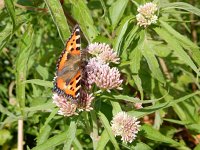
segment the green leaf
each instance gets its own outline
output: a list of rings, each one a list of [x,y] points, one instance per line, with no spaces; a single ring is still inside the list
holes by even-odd
[[[200,144],[199,144],[193,149],[196,150],[200,150]]]
[[[13,118],[17,117],[14,115],[14,114],[4,107],[3,106],[0,102],[0,112],[3,114],[5,114]]]
[[[101,135],[99,140],[98,143],[96,150],[100,150],[104,149],[109,140],[109,136],[106,130],[104,130]]]
[[[142,58],[142,54],[139,48],[136,47],[136,48],[132,50],[129,56],[130,62],[130,69],[133,74],[138,74],[140,69],[140,62]]]
[[[87,6],[83,0],[79,0],[73,1],[75,0],[70,0],[70,2],[72,5],[73,15],[76,20],[77,20],[80,25],[81,29],[86,36],[87,40],[90,42],[91,42],[95,39],[98,34],[98,31],[97,31],[90,13],[90,11]]]
[[[139,28],[139,26],[134,26],[128,34],[127,32],[127,37],[124,39],[125,43],[124,42],[123,50],[128,48],[133,42],[134,38],[138,35],[136,34]]]
[[[1,131],[0,129],[0,145],[3,146],[7,143],[6,142],[10,141],[12,138],[11,132],[10,131],[6,129],[2,129]]]
[[[132,50],[129,57],[130,61],[130,69],[133,75],[132,74],[132,78],[133,78],[138,89],[141,95],[141,99],[143,100],[144,94],[143,96],[143,91],[142,84],[141,80],[138,74],[140,67],[140,62],[142,58],[142,55],[139,49],[137,47],[136,49]]]
[[[173,99],[163,103],[158,104],[151,106],[146,107],[138,110],[129,111],[128,113],[134,116],[139,118],[149,114],[153,113],[158,110],[166,108],[173,106],[178,103],[182,102],[196,95],[199,95],[200,93],[200,91],[190,94],[187,95],[175,100]]]
[[[121,22],[116,32],[116,36],[114,40],[113,46],[114,50],[116,50],[118,53],[119,55],[120,51],[121,45],[124,39],[124,36],[128,27],[129,22],[133,19],[133,16],[128,16],[124,18]]]
[[[60,1],[56,0],[45,0],[45,2],[48,8],[52,18],[56,26],[60,36],[61,41],[62,39],[62,41],[64,45],[70,35],[69,27],[64,13],[63,10],[62,5],[61,7]]]
[[[161,20],[158,22],[160,22],[162,27],[175,37],[175,38],[182,43],[179,44],[181,44],[183,48],[187,49],[190,53],[195,62],[200,66],[200,49],[196,44],[191,41],[185,36],[182,35],[171,27],[170,25],[165,22]]]
[[[119,95],[121,94],[117,95],[112,95],[112,97],[106,96],[102,96],[102,98],[108,99],[119,100],[123,100],[136,103],[144,103],[142,104],[154,103],[162,99],[167,95],[169,94],[167,93],[162,97],[157,99],[145,100],[140,100],[137,98],[126,95]]]
[[[83,150],[82,145],[76,137],[75,137],[73,142],[73,146],[75,150]]]
[[[113,3],[112,4],[110,8],[109,7],[109,12],[112,25],[112,27],[114,30],[116,26],[123,15],[126,7],[128,3],[128,0],[118,0]]]
[[[178,9],[186,10],[187,11],[195,14],[199,16],[200,16],[200,9],[198,9],[198,8],[191,5],[187,3],[181,2],[176,2],[172,3],[159,3],[161,4],[160,7],[164,10],[177,8]]]
[[[181,46],[180,47],[179,41],[176,40],[176,38],[174,38],[174,36],[170,34],[165,30],[162,28],[156,28],[154,29],[159,36],[165,40],[174,51],[177,57],[178,57],[189,66],[198,74],[199,74],[199,72],[196,66],[191,59],[189,55],[185,52]]]
[[[66,150],[71,150],[71,147],[72,143],[76,136],[76,125],[74,121],[73,120],[70,124],[70,126],[68,130],[68,136],[66,137],[66,141],[65,141],[63,149]]]
[[[112,142],[114,147],[115,147],[116,150],[119,150],[120,149],[116,140],[112,132],[112,130],[109,124],[109,122],[103,113],[99,112],[98,115],[99,113],[99,117],[102,123],[110,138],[111,142]]]
[[[59,134],[52,137],[45,141],[44,143],[33,148],[32,150],[36,150],[47,149],[57,146],[65,142],[65,141],[69,141],[69,143],[70,145],[72,138],[73,140],[74,134],[75,133],[71,134],[71,133],[76,130],[76,126],[75,122],[71,122],[70,125],[69,129],[67,131],[60,133]]]
[[[52,88],[53,86],[53,82],[52,81],[48,81],[37,79],[33,79],[31,80],[27,80],[22,83],[30,83],[42,86]]]
[[[122,111],[121,107],[119,103],[119,102],[114,101],[110,101],[111,104],[113,109],[112,111],[113,115],[117,114],[117,113]]]
[[[53,102],[50,101],[50,102],[40,105],[32,107],[26,107],[25,110],[27,112],[39,111],[44,110],[49,110],[55,107],[55,103],[54,105]]]
[[[41,76],[44,80],[48,79],[48,69],[47,68],[40,65],[36,67],[36,70]]]
[[[173,123],[180,125],[186,125],[188,122],[178,120],[170,119],[162,119],[165,121]]]
[[[134,150],[152,150],[152,148],[146,144],[142,142],[139,142],[139,144],[138,142],[134,148]]]
[[[44,124],[41,128],[38,136],[37,137],[37,145],[39,145],[43,143],[43,142],[47,140],[50,134],[51,129],[52,129],[50,125],[49,124],[49,123],[57,113],[58,112],[58,108],[55,108],[51,113],[47,119],[46,120]]]
[[[143,55],[147,61],[149,67],[154,78],[155,78],[160,81],[160,82],[165,83],[165,82],[162,71],[160,69],[159,64],[156,57],[151,44],[150,45],[150,41],[149,43],[146,36],[144,33],[144,31],[141,31],[140,40],[138,44],[139,44],[138,47]]]
[[[48,139],[51,134],[52,130],[52,128],[48,123],[43,130],[38,134],[37,139],[37,146],[42,144],[43,143]]]
[[[16,17],[15,8],[12,0],[6,0],[4,1],[6,5],[6,7],[11,17],[13,25],[13,31],[15,29],[16,23]]]
[[[180,143],[179,143],[172,139],[162,134],[157,130],[152,127],[152,126],[146,124],[144,125],[140,128],[140,129],[144,131],[145,133],[145,137],[151,140],[155,140],[153,141],[164,143],[170,146],[174,147],[178,149],[190,150],[190,149]]]
[[[7,117],[6,118],[4,121],[0,122],[0,129],[4,128],[6,125],[11,124],[17,122],[20,118],[21,117],[14,116],[14,117],[10,115]],[[1,105],[0,107],[0,112],[2,112],[3,112],[1,108]],[[4,113],[2,113],[2,114],[3,114]]]
[[[7,24],[4,29],[0,32],[0,52],[9,40],[11,36],[12,32],[12,26],[9,24]]]

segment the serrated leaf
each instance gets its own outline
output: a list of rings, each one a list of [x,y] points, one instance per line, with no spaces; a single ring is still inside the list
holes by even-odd
[[[98,34],[98,30],[97,32],[95,25],[94,27],[94,23],[89,10],[87,6],[83,0],[79,0],[73,1],[75,0],[70,0],[71,5],[72,3],[73,15],[76,20],[77,20],[80,25],[81,29],[84,33],[85,34],[88,41],[91,42],[95,39]]]
[[[9,40],[12,33],[12,26],[9,24],[7,24],[4,29],[0,32],[0,52]]]
[[[9,13],[12,20],[13,28],[14,31],[16,24],[16,17],[15,8],[12,0],[6,0],[4,1],[6,5],[6,7]]]
[[[50,114],[48,118],[46,120],[44,124],[41,128],[38,136],[37,137],[37,145],[39,145],[43,143],[43,142],[47,140],[50,135],[50,132],[52,128],[51,127],[49,124],[49,123],[57,113],[58,112],[58,108],[55,108]]]
[[[178,9],[182,9],[195,14],[199,16],[200,16],[200,9],[198,9],[198,8],[191,5],[187,3],[181,2],[174,2],[172,3],[159,3],[162,5],[160,5],[163,10],[168,9],[172,9],[177,8]]]
[[[137,35],[136,33],[137,33],[139,26],[134,26],[131,30],[127,35],[127,37],[123,40],[127,42],[124,43],[123,49],[126,49],[133,43],[134,39]]]
[[[60,1],[56,0],[45,0],[45,2],[48,8],[52,18],[56,26],[60,36],[61,41],[62,39],[62,41],[64,45],[66,41],[70,35],[69,27],[62,7]]]
[[[51,134],[52,128],[51,126],[47,124],[43,130],[37,135],[37,145],[41,145],[43,143],[48,139]]]
[[[146,100],[141,100],[137,98],[126,95],[120,95],[122,94],[116,95],[113,94],[112,97],[104,96],[101,97],[104,98],[105,98],[117,100],[124,100],[129,102],[140,103],[146,104],[150,103],[154,103],[158,101],[163,99],[167,94],[168,96],[168,93],[165,94],[165,95],[160,98],[156,99]]]
[[[199,72],[196,66],[191,59],[189,55],[185,52],[181,46],[180,47],[179,41],[175,40],[177,39],[172,36],[174,35],[169,34],[167,31],[162,28],[156,28],[154,29],[159,36],[165,40],[174,51],[177,57],[178,57],[189,66],[198,74],[199,74]]]
[[[124,36],[128,27],[129,22],[133,19],[133,16],[128,16],[124,18],[121,22],[117,30],[116,31],[116,36],[114,40],[113,45],[114,50],[116,50],[119,55],[120,51],[120,50],[123,39],[124,41]]]
[[[178,38],[176,39],[182,43],[179,44],[181,44],[183,48],[187,49],[190,53],[195,62],[200,66],[200,49],[196,44],[191,41],[186,37],[182,35],[171,27],[170,25],[165,22],[161,20],[158,22],[160,22],[162,27],[164,28],[171,34],[176,38]]]
[[[158,110],[166,108],[173,106],[178,103],[182,102],[196,95],[199,95],[200,93],[200,91],[190,94],[187,95],[175,100],[175,99],[170,100],[166,102],[157,104],[153,106],[149,106],[138,110],[129,111],[128,113],[134,116],[139,118],[149,114],[153,113]]]
[[[52,137],[45,141],[44,143],[37,146],[32,149],[32,150],[36,150],[47,149],[57,146],[65,142],[65,141],[69,141],[67,140],[71,141],[72,137],[73,139],[74,134],[70,135],[70,134],[73,130],[74,132],[76,128],[76,126],[75,122],[71,122],[70,125],[69,129],[67,131],[60,133],[59,134]]]
[[[133,78],[138,89],[141,95],[141,98],[142,100],[144,95],[143,94],[142,82],[138,74],[140,67],[140,62],[142,58],[142,55],[139,49],[137,47],[136,49],[132,50],[129,57],[130,61],[130,68],[132,75],[133,73],[132,78]]]
[[[112,25],[112,28],[115,29],[115,28],[122,16],[128,3],[128,0],[118,0],[113,3],[112,4],[110,8],[109,7],[109,12]]]
[[[145,133],[145,137],[151,140],[153,140],[157,142],[165,143],[165,144],[169,145],[178,149],[183,149],[187,150],[187,149],[189,150],[189,148],[186,147],[180,143],[179,143],[172,139],[162,134],[157,130],[152,127],[152,126],[146,124],[144,125],[140,128],[140,129],[144,131]]]
[[[140,40],[139,43],[138,48],[141,52],[142,54],[145,58],[148,64],[149,68],[150,69],[153,76],[155,78],[160,81],[160,82],[165,83],[165,82],[162,71],[160,69],[159,64],[156,57],[151,44],[150,45],[150,41],[149,43],[146,36],[143,32],[144,32],[143,30],[140,36]]]

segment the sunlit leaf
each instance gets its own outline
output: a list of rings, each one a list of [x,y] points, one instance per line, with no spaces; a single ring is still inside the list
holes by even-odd
[[[63,44],[65,44],[65,43],[68,38],[70,34],[70,33],[67,21],[61,5],[60,2],[61,1],[53,0],[45,0],[45,2],[48,8],[52,18],[56,26]]]
[[[76,19],[80,25],[81,29],[86,36],[87,40],[90,42],[91,42],[95,39],[98,34],[98,32],[95,26],[94,27],[94,23],[89,10],[86,4],[83,0],[79,0],[73,1],[75,0],[70,0],[70,2],[72,5],[74,18],[76,18]]]
[[[109,12],[112,25],[113,29],[115,28],[123,14],[127,5],[128,1],[129,0],[118,0],[113,3],[112,4],[110,8],[109,7]]]

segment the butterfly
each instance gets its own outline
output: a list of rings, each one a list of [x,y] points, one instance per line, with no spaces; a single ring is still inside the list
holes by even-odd
[[[81,58],[81,46],[80,41],[81,43],[80,36],[80,29],[78,25],[76,25],[73,30],[71,35],[67,41],[66,44],[65,48],[62,52],[57,62],[56,69],[56,75],[54,79],[54,85],[53,92],[55,92],[60,96],[65,97],[65,98],[73,101],[74,100],[76,101],[80,99],[81,79],[82,79]]]

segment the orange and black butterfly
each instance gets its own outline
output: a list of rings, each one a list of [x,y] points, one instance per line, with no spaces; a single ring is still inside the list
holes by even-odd
[[[81,58],[81,50],[80,45],[81,47],[80,40],[80,29],[78,25],[77,24],[74,28],[70,37],[66,43],[66,44],[65,48],[61,54],[57,63],[56,70],[56,75],[54,79],[54,85],[53,92],[55,92],[60,96],[66,97],[67,99],[72,100],[79,100],[80,98],[81,79],[82,77]]]

